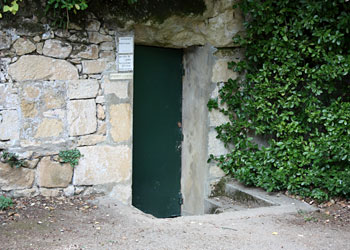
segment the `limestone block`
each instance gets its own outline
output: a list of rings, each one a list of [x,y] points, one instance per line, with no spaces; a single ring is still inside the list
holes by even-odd
[[[33,197],[38,195],[38,191],[37,188],[29,188],[31,189],[18,190],[14,190],[13,192],[13,196],[14,198],[23,197]]]
[[[9,65],[9,73],[15,81],[36,80],[74,80],[79,78],[79,76],[76,67],[70,63],[64,60],[54,59],[42,56],[32,55],[23,55],[16,63]]]
[[[36,167],[39,161],[39,158],[31,160],[27,160],[27,166],[25,166],[31,169],[37,168]]]
[[[128,95],[128,90],[129,82],[127,81],[111,81],[106,77],[104,77],[102,88],[104,92],[105,95],[112,94],[116,95],[117,97],[122,99],[130,97]]]
[[[98,32],[88,32],[88,35],[90,43],[93,43],[98,44],[102,42],[109,42],[113,41],[113,40],[112,36],[107,35],[103,35]]]
[[[38,128],[34,137],[37,138],[57,137],[63,132],[63,128],[64,126],[62,121],[58,119],[52,119],[44,118],[40,124],[39,124]]]
[[[60,192],[60,190],[56,188],[54,189],[44,188],[40,188],[39,190],[40,194],[46,197],[52,197],[59,196]]]
[[[72,50],[72,46],[69,43],[63,42],[59,40],[54,39],[50,39],[45,41],[43,49],[43,54],[47,56],[64,59],[65,58],[67,58],[70,54]]]
[[[37,179],[39,187],[45,187],[49,188],[58,187],[67,187],[71,181],[72,179],[73,172],[73,168],[68,164],[60,164],[59,162],[55,162],[50,160],[50,157],[43,157],[39,163],[37,171],[38,179]]]
[[[209,112],[209,123],[211,127],[216,127],[228,122],[229,122],[229,118],[218,110],[213,110]]]
[[[109,196],[118,200],[124,204],[126,205],[130,205],[131,203],[132,192],[131,185],[129,184],[119,184],[115,186],[108,196]]]
[[[84,74],[94,74],[101,73],[107,69],[107,61],[102,59],[98,59],[100,60],[86,60],[82,61],[83,71]]]
[[[73,35],[68,38],[68,40],[72,42],[87,43],[89,42],[88,36],[86,32],[80,31],[73,34]]]
[[[99,54],[99,56],[100,58],[105,60],[109,62],[115,61],[116,59],[116,53],[113,51],[101,51]]]
[[[21,56],[22,55],[30,53],[36,50],[36,46],[30,41],[26,39],[22,38],[18,38],[20,39],[17,39],[13,46],[13,47],[15,50],[17,55]]]
[[[97,118],[101,120],[104,120],[105,118],[105,112],[103,106],[101,104],[97,104]]]
[[[70,32],[64,29],[60,29],[58,30],[57,30],[54,32],[55,36],[63,38],[68,38],[70,36]]]
[[[233,60],[227,59],[221,59],[217,60],[213,68],[212,82],[216,83],[219,82],[227,82],[230,78],[234,80],[235,79],[237,78],[237,73],[228,68],[228,63]]]
[[[104,96],[97,96],[96,99],[96,103],[103,104],[105,103],[105,99]]]
[[[232,46],[233,42],[232,37],[239,32],[243,30],[243,19],[238,9],[233,9],[231,8],[220,14],[214,17],[209,19],[208,25],[206,31],[206,35],[207,39],[213,46],[218,47],[225,47]]]
[[[69,127],[69,135],[72,136],[84,135],[96,132],[97,127],[96,110],[96,104],[94,99],[90,99],[88,100],[80,100],[68,101],[67,108],[68,112],[67,116]]]
[[[98,59],[99,55],[99,46],[94,44],[89,46],[85,45],[79,45],[74,47],[74,50],[71,56],[73,58],[93,59]]]
[[[208,149],[208,153],[209,155],[212,154],[216,156],[218,155],[227,154],[228,152],[228,150],[225,146],[223,142],[216,138],[217,134],[217,132],[215,131],[211,131],[209,132]]]
[[[217,166],[210,166],[209,170],[209,174],[210,178],[221,178],[225,176],[225,172],[220,168]]]
[[[69,99],[78,99],[95,98],[97,95],[99,87],[99,84],[97,80],[93,79],[82,79],[80,80],[76,80],[68,81],[68,90],[67,92]]]
[[[21,106],[20,104],[22,116],[26,118],[32,118],[36,116],[37,116],[38,112],[36,108],[36,102],[34,101],[21,100]]]
[[[85,28],[88,31],[98,31],[100,28],[101,24],[100,22],[96,20],[90,19],[90,21],[89,19]]]
[[[37,53],[41,55],[43,54],[43,49],[44,43],[40,42],[42,43],[37,43],[36,46]]]
[[[19,119],[18,112],[15,110],[4,110],[0,111],[0,140],[14,140],[19,139]]]
[[[131,176],[131,170],[132,166],[131,161],[131,151],[129,147],[125,145],[115,146],[115,147],[105,145],[97,146],[80,147],[79,149],[83,156],[79,161],[79,165],[74,168],[73,185],[95,185],[116,182],[116,183],[125,181],[130,180]]]
[[[15,189],[23,189],[30,188],[33,186],[35,174],[34,170],[32,170],[25,168],[19,167],[21,168],[12,168],[8,165],[0,162],[0,184],[1,190],[7,191]]]
[[[45,92],[47,92],[43,95],[42,99],[45,106],[47,110],[52,109],[56,109],[63,108],[65,104],[65,100],[63,94],[62,96],[62,92],[56,91],[52,89],[46,89]]]
[[[115,48],[115,44],[112,42],[104,42],[99,45],[100,50],[106,51],[110,50],[114,50]]]
[[[65,196],[69,197],[74,195],[74,187],[73,185],[69,185],[67,188],[63,189],[63,192]]]
[[[2,31],[0,31],[0,50],[7,49],[9,49],[11,45],[12,41],[12,39],[11,35],[6,32]]]
[[[13,93],[10,86],[5,84],[0,84],[0,109],[16,109],[18,105],[18,95]]]
[[[98,134],[93,134],[91,135],[87,135],[79,137],[79,138],[77,142],[77,146],[90,146],[95,145],[99,143],[104,142],[106,140],[106,136]]]
[[[125,104],[112,105],[111,104],[109,113],[110,121],[110,133],[112,138],[115,142],[119,142],[129,140],[131,136],[132,126],[131,127],[132,112],[130,104],[127,104],[123,103]]]
[[[23,91],[24,91],[24,95],[28,98],[32,99],[36,99],[38,96],[39,98],[40,90],[38,86],[29,85],[25,85],[27,86],[24,86]]]

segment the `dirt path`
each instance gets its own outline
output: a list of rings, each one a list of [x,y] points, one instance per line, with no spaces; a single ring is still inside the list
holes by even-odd
[[[227,213],[216,215],[181,217],[173,219],[156,219],[142,213],[136,209],[124,206],[109,199],[104,199],[95,206],[82,201],[62,200],[59,204],[42,201],[37,204],[28,202],[21,205],[27,210],[21,214],[21,210],[7,211],[0,225],[0,249],[123,249],[200,249],[242,249],[257,250],[292,249],[300,250],[307,249],[315,249],[350,250],[350,224],[315,222],[317,215],[313,214],[277,214],[271,209],[261,214],[254,213],[254,208],[248,211]],[[12,213],[9,217],[8,213]]]

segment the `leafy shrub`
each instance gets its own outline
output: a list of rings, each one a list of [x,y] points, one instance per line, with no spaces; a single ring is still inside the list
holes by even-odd
[[[20,167],[24,167],[28,164],[23,160],[20,160],[17,154],[13,153],[9,153],[8,151],[3,151],[0,157],[0,160],[5,163],[9,164],[12,168],[14,167],[18,168]]]
[[[219,109],[230,117],[230,122],[217,127],[218,136],[226,145],[230,144],[234,148],[226,155],[216,157],[212,156],[225,171],[246,184],[261,187],[269,191],[289,190],[291,193],[323,200],[336,196],[350,197],[350,30],[350,2],[343,0],[317,0],[313,1],[299,0],[294,1],[284,0],[242,0],[239,5],[248,20],[245,24],[246,32],[243,36],[236,36],[233,40],[245,50],[246,61],[229,63],[229,68],[241,73],[239,78],[235,80],[230,79],[219,92],[221,105],[212,104],[216,100],[211,100],[209,107]],[[268,146],[258,145],[253,139],[257,136],[268,139]]]
[[[13,206],[13,202],[11,198],[6,197],[2,195],[0,197],[0,210],[5,210],[12,206]]]
[[[77,149],[70,149],[72,150],[68,150],[60,151],[59,153],[59,157],[61,161],[61,162],[66,163],[70,163],[71,166],[74,167],[79,164],[79,160],[82,156],[79,150]]]

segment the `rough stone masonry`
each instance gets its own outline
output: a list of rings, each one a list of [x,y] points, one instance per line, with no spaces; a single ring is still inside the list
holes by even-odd
[[[133,36],[136,44],[181,48],[185,49],[183,53],[191,53],[185,48],[205,45],[211,47],[210,52],[211,64],[207,65],[210,71],[205,82],[208,95],[202,96],[204,103],[211,98],[217,98],[220,85],[236,75],[227,68],[227,62],[239,57],[232,41],[232,36],[242,30],[242,18],[238,10],[232,8],[233,0],[207,1],[207,9],[202,16],[183,17],[173,16],[161,23],[151,22],[140,23],[130,22],[123,28],[109,26],[90,13],[83,26],[72,22],[68,30],[54,29],[43,20],[33,16],[18,16],[17,24],[0,22],[0,148],[17,154],[28,162],[27,166],[15,169],[6,164],[0,162],[0,193],[16,197],[21,196],[32,196],[40,194],[48,196],[100,193],[107,193],[127,204],[131,204],[132,160],[132,95],[133,83],[132,79],[111,80],[110,74],[118,71],[118,37],[124,35]],[[207,144],[203,153],[207,156],[227,152],[222,143],[216,139],[215,127],[229,120],[217,111],[205,111],[204,116],[205,136],[204,140]],[[204,161],[205,179],[199,186],[209,190],[204,192],[210,194],[210,185],[214,185],[225,174],[213,164],[209,165]],[[83,156],[76,167],[59,162],[58,153],[62,150],[78,148]],[[192,66],[193,62],[187,62],[190,70]],[[188,173],[195,173],[195,169],[189,169]],[[183,168],[191,162],[183,162]]]

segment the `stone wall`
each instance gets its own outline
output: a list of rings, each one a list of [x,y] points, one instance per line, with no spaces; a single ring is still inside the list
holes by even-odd
[[[219,89],[230,77],[235,78],[235,73],[227,69],[227,62],[235,60],[241,56],[232,41],[232,36],[242,31],[242,17],[238,9],[232,9],[234,0],[206,0],[207,9],[202,16],[173,16],[160,23],[150,21],[142,23],[128,22],[122,30],[117,24],[111,25],[111,21],[101,22],[91,13],[87,14],[83,27],[71,22],[69,30],[52,29],[46,22],[34,16],[18,17],[19,23],[0,23],[0,148],[17,154],[29,163],[27,167],[14,169],[0,162],[0,192],[13,196],[28,196],[40,194],[48,196],[100,193],[107,193],[127,204],[131,203],[132,159],[132,127],[133,79],[132,71],[126,72],[120,68],[118,45],[119,37],[124,36],[132,37],[135,32],[135,44],[177,48],[183,48],[185,68],[183,102],[183,123],[184,141],[182,147],[182,174],[181,187],[184,198],[183,212],[189,214],[200,214],[204,212],[204,199],[211,194],[213,186],[226,174],[213,163],[207,163],[210,154],[219,155],[226,153],[228,149],[216,137],[215,127],[229,120],[216,110],[209,112],[206,105],[210,98],[217,98]],[[58,153],[62,150],[78,148],[83,155],[78,166],[74,167],[59,162]]]
[[[46,24],[31,20],[27,20],[32,28],[27,30],[23,28],[1,28],[0,35],[0,148],[18,154],[21,159],[25,159],[29,164],[25,167],[14,169],[4,163],[0,163],[0,193],[5,193],[11,196],[20,196],[41,194],[46,196],[84,194],[95,192],[111,193],[125,203],[129,204],[131,200],[131,151],[132,123],[131,88],[132,80],[121,79],[117,80],[109,80],[110,72],[117,72],[116,57],[116,49],[117,33],[102,26],[98,20],[90,17],[84,29],[75,24],[71,24],[71,30],[53,30]],[[58,156],[59,151],[78,148],[83,155],[78,166],[73,168],[69,165],[60,163]]]

